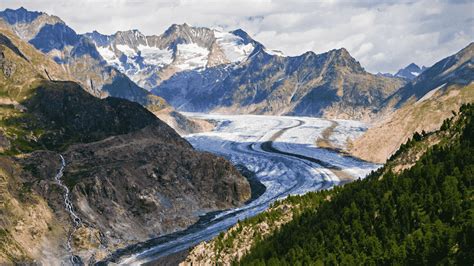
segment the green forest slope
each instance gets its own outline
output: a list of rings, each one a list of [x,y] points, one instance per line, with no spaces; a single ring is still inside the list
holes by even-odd
[[[239,263],[243,265],[389,265],[426,265],[447,264],[472,265],[474,261],[474,188],[474,104],[462,106],[458,114],[444,122],[440,130],[430,134],[416,134],[388,161],[386,165],[366,178],[341,187],[337,187],[330,191],[310,193],[301,197],[316,198],[314,194],[323,193],[326,200],[314,208],[309,208],[269,236],[257,241],[248,254]]]

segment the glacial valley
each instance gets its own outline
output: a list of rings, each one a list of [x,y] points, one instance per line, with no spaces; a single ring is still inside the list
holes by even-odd
[[[324,189],[329,189],[336,185],[364,177],[381,166],[354,158],[343,153],[351,139],[358,137],[366,131],[367,125],[361,122],[346,120],[328,120],[319,118],[251,115],[228,115],[193,113],[184,113],[188,118],[212,121],[216,126],[213,131],[194,134],[190,134],[184,137],[198,150],[210,152],[224,157],[237,166],[243,166],[253,173],[254,177],[266,187],[264,194],[242,206],[209,215],[194,227],[181,232],[163,236],[144,244],[142,248],[133,248],[120,251],[111,257],[111,261],[127,264],[142,264],[189,248],[203,241],[210,239],[239,221],[253,216],[265,210],[275,201],[290,195],[297,195]],[[318,147],[316,143],[329,128],[333,128],[331,134],[324,137],[333,145],[332,149]]]

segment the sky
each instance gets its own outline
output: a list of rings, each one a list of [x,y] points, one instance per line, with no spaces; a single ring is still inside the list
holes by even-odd
[[[334,49],[345,47],[369,72],[394,72],[412,62],[421,65],[430,66],[445,57],[457,52],[474,40],[474,1],[438,1],[434,0],[400,1],[301,0],[129,0],[1,0],[0,9],[24,7],[30,10],[41,11],[58,16],[79,33],[89,32],[95,30],[105,34],[111,34],[119,30],[137,29],[148,35],[161,34],[173,23],[179,24],[186,23],[195,26],[201,26],[226,30],[243,29],[269,49],[279,50],[290,56],[302,54],[307,51],[321,53]]]

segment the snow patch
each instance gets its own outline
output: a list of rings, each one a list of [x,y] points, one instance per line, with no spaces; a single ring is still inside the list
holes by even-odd
[[[97,50],[99,53],[104,59],[108,64],[113,66],[118,67],[120,66],[120,62],[119,59],[111,49],[111,47],[109,46],[102,47],[100,46],[96,46]]]
[[[178,62],[176,66],[182,70],[190,70],[198,68],[202,68],[206,66],[208,61],[208,55],[210,51],[208,49],[201,47],[194,43],[189,44],[177,44],[177,60]]]
[[[140,52],[142,57],[144,58],[144,63],[146,64],[160,66],[171,64],[173,60],[173,51],[169,49],[161,49],[157,47],[153,47],[142,45],[141,44],[137,47]]]
[[[136,51],[127,45],[116,44],[116,48],[128,57],[130,58],[136,56]]]
[[[278,50],[276,50],[264,49],[264,50],[267,54],[272,55],[283,57],[285,56],[283,52]]]

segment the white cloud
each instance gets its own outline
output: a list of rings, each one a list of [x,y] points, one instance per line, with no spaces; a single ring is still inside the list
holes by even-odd
[[[280,50],[289,55],[297,55],[309,50],[321,53],[332,49],[344,47],[368,70],[374,72],[392,72],[412,62],[428,66],[445,57],[461,49],[474,39],[474,1],[443,1],[439,0],[403,1],[357,1],[337,0],[327,1],[305,0],[183,0],[179,1],[167,0],[80,0],[2,0],[0,8],[17,8],[23,5],[26,9],[44,11],[58,16],[78,32],[87,32],[95,29],[103,33],[110,34],[119,30],[138,29],[147,34],[160,34],[173,23],[188,23],[196,26],[217,27],[229,30],[241,28],[270,49]]]

